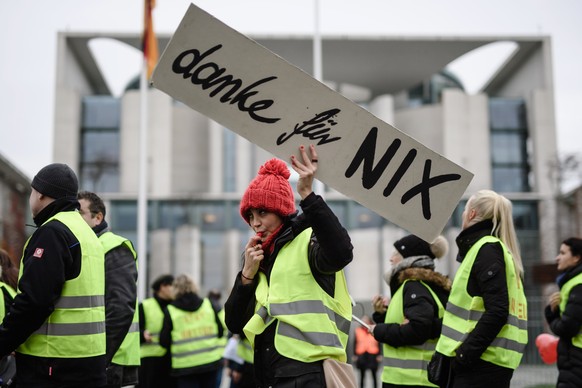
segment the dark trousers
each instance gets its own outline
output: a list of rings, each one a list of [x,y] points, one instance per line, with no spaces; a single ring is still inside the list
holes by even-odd
[[[453,362],[452,375],[452,382],[448,383],[450,388],[462,388],[466,387],[477,388],[488,388],[492,387],[499,388],[509,388],[511,379],[514,371],[512,369],[506,368],[484,361],[480,359],[469,367],[464,367]]]
[[[137,387],[142,388],[157,388],[164,387],[171,388],[175,387],[174,379],[170,376],[171,366],[171,361],[169,353],[162,357],[149,357],[141,359],[141,364],[139,368],[139,382]]]
[[[107,384],[104,388],[120,388],[125,386],[134,385],[138,383],[138,366],[124,366],[112,364],[106,369],[107,375]]]
[[[209,372],[191,375],[181,376],[176,377],[176,388],[216,388],[216,381],[217,369]]]

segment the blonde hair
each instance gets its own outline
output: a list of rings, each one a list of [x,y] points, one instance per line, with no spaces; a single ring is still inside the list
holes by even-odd
[[[181,274],[175,279],[173,284],[176,298],[185,294],[192,293],[198,293],[198,288],[191,277],[185,274]]]
[[[523,277],[523,266],[518,242],[513,222],[512,213],[512,202],[505,197],[491,190],[480,190],[471,196],[467,204],[467,208],[476,210],[476,217],[470,223],[471,225],[481,221],[490,219],[493,223],[491,234],[500,239],[512,254],[514,265],[519,277]]]

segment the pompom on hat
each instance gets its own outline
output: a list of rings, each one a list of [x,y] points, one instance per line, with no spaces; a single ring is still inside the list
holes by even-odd
[[[76,174],[68,165],[60,163],[54,163],[46,166],[40,170],[32,180],[31,187],[40,193],[46,196],[54,199],[58,199],[66,197],[76,197],[78,190],[78,180]]]
[[[399,240],[394,243],[394,246],[404,259],[415,256],[427,256],[433,259],[442,257],[448,251],[448,243],[444,237],[440,236],[431,243],[430,244],[424,240],[414,235],[408,235]]]
[[[269,160],[260,167],[258,174],[251,182],[247,188],[240,202],[240,214],[245,221],[249,224],[249,209],[263,209],[277,214],[283,217],[288,216],[296,212],[295,201],[293,191],[289,182],[290,172],[285,163],[279,159],[274,158]]]

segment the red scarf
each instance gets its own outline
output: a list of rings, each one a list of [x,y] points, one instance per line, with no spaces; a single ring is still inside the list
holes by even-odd
[[[270,234],[268,238],[263,242],[262,243],[262,249],[270,254],[272,254],[274,250],[274,242],[275,240],[278,236],[283,228],[284,224],[283,222],[274,232]]]

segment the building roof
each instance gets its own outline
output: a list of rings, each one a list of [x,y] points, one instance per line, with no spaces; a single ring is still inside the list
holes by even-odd
[[[0,181],[5,183],[14,188],[18,191],[22,193],[26,193],[30,188],[30,178],[22,172],[0,153]]]
[[[503,81],[530,53],[541,45],[547,37],[513,37],[509,36],[489,37],[414,37],[392,36],[360,37],[344,36],[322,36],[322,73],[325,81],[345,83],[366,88],[371,91],[372,97],[383,94],[393,94],[409,88],[428,78],[441,70],[452,61],[473,50],[489,44],[504,41],[516,42],[518,48],[515,52],[488,82],[484,91],[494,89],[497,83]],[[110,94],[107,84],[87,44],[92,38],[109,38],[117,40],[139,49],[141,45],[141,37],[137,34],[115,34],[62,32],[69,46],[80,63],[91,85],[97,94]],[[313,42],[311,36],[251,36],[251,38],[309,74],[313,74]],[[170,35],[158,35],[160,53],[170,40]],[[380,79],[377,74],[383,75]]]

